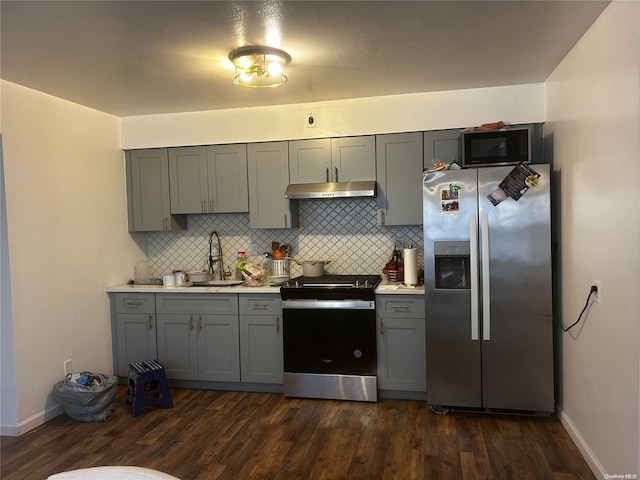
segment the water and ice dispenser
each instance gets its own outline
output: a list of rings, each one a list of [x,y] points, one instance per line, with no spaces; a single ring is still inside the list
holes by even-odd
[[[470,268],[470,245],[469,241],[434,241],[435,267],[435,289],[471,289]]]

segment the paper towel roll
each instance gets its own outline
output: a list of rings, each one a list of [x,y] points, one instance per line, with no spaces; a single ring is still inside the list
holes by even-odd
[[[417,252],[416,248],[411,247],[403,249],[404,263],[404,285],[418,285],[417,266]]]

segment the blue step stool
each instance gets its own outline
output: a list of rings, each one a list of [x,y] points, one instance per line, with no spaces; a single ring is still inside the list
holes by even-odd
[[[167,408],[173,408],[173,405],[164,367],[158,362],[154,360],[130,363],[126,399],[128,403],[132,404],[133,411],[132,412],[134,417],[139,416],[143,413],[144,408],[150,406],[161,405]]]

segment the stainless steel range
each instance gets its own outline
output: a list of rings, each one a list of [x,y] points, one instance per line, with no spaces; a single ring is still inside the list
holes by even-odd
[[[281,288],[283,303],[284,379],[284,396],[298,397],[368,401],[377,401],[377,361],[375,305],[375,289],[382,279],[376,275],[326,275],[319,277],[297,277],[286,282]]]

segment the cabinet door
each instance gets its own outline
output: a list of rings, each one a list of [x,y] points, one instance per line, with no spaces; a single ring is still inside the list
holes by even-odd
[[[300,140],[289,142],[289,155],[290,183],[294,184],[309,183],[320,183],[332,181],[331,162],[331,139],[325,139]]]
[[[247,144],[249,189],[249,215],[251,228],[290,228],[298,226],[298,216],[297,201],[288,201],[284,196],[289,180],[288,142],[268,142],[270,143]]]
[[[283,354],[282,331],[282,320],[280,315],[275,316],[263,315],[241,315],[240,323],[241,378],[243,382],[283,384]]]
[[[246,144],[237,145],[216,145],[207,147],[206,163],[207,163],[206,175],[208,186],[209,200],[208,211],[216,213],[243,212],[249,212],[248,200],[247,157]]]
[[[193,315],[169,314],[157,314],[158,326],[157,337],[158,345],[158,361],[164,366],[168,378],[188,380],[198,380],[197,331],[197,316]]]
[[[147,149],[127,152],[127,191],[128,199],[129,231],[149,231],[178,230],[186,228],[186,219],[172,218],[170,212],[169,175],[168,158],[167,149]]]
[[[376,165],[375,136],[362,136],[358,137],[353,137],[335,138],[331,140],[332,152],[332,162],[331,179],[335,182],[359,181],[376,180]]]
[[[378,385],[380,389],[419,392],[426,392],[426,349],[425,326],[424,318],[378,318]]]
[[[439,162],[450,163],[456,161],[461,164],[460,157],[460,135],[461,129],[449,129],[445,130],[424,131],[424,168],[431,168],[434,162],[441,161]]]
[[[378,208],[378,225],[422,225],[422,132],[409,133],[380,135],[376,136],[376,153],[378,184],[377,200]]]
[[[239,335],[238,319],[237,315],[197,315],[197,324],[198,379],[204,381],[217,381],[240,382],[240,368]]]
[[[206,179],[206,147],[201,147],[169,148],[169,171],[171,199],[171,212],[181,214],[193,214],[206,212],[208,204],[208,193]]]
[[[117,315],[116,319],[117,331],[117,370],[116,375],[127,377],[129,370],[128,365],[131,363],[157,359],[156,334],[155,315],[151,313],[133,314],[122,313]]]

